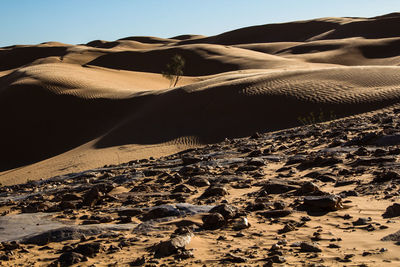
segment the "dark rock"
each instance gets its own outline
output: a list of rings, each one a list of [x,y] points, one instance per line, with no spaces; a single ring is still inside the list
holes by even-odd
[[[141,266],[145,264],[146,262],[146,260],[144,256],[137,258],[132,262],[131,261],[130,266]]]
[[[396,203],[394,203],[394,204],[388,207],[387,208],[385,212],[382,216],[385,218],[390,218],[400,216],[400,204]]]
[[[188,184],[194,186],[198,187],[202,187],[209,186],[210,185],[209,178],[210,177],[204,176],[193,176],[195,177],[191,177],[188,181]]]
[[[361,158],[358,159],[354,162],[349,165],[351,166],[371,166],[381,164],[381,165],[387,163],[395,162],[397,158],[393,157],[376,157],[374,158],[365,158],[361,159]]]
[[[262,190],[268,193],[269,194],[279,194],[299,189],[299,186],[291,185],[284,182],[276,181],[270,181],[265,184],[264,185],[261,190]]]
[[[243,263],[247,261],[245,258],[231,254],[232,253],[228,253],[221,261],[223,262],[238,263]]]
[[[297,167],[297,169],[302,170],[308,169],[316,167],[325,167],[334,165],[339,163],[343,163],[343,160],[339,159],[335,157],[326,157],[316,156],[318,157],[309,158],[306,160],[300,163]]]
[[[260,158],[254,158],[250,159],[247,163],[247,165],[254,166],[264,166],[265,164],[264,160]]]
[[[268,209],[270,207],[266,204],[268,203],[256,202],[258,203],[251,202],[251,204],[250,202],[246,208],[247,211],[256,211]]]
[[[28,203],[28,204],[21,207],[21,212],[24,213],[31,213],[44,212],[48,211],[49,207],[49,204],[44,202],[30,202],[32,203]]]
[[[119,223],[125,224],[127,223],[131,223],[132,221],[132,217],[130,216],[120,216],[119,219]]]
[[[195,189],[190,186],[183,184],[181,184],[177,186],[172,190],[172,193],[192,193],[196,191]]]
[[[290,223],[285,224],[285,226],[281,229],[277,232],[280,234],[285,233],[296,230],[296,228],[293,224],[289,222]]]
[[[304,197],[304,206],[308,207],[322,210],[327,211],[334,211],[342,208],[341,199],[341,198],[335,195],[326,195],[322,196],[308,196]]]
[[[296,195],[322,195],[324,194],[319,188],[317,185],[311,182],[304,182],[301,186],[301,188],[296,191]]]
[[[66,193],[68,194],[64,194],[62,197],[62,201],[73,201],[82,200],[82,197],[79,195],[75,193]]]
[[[359,182],[358,181],[354,179],[338,179],[335,184],[334,186],[336,187],[340,187],[345,186],[352,184]]]
[[[194,258],[194,256],[193,252],[188,250],[183,250],[185,251],[178,251],[178,254],[174,257],[181,260],[189,259],[190,258]]]
[[[64,227],[56,229],[47,231],[39,234],[24,238],[20,243],[26,244],[45,245],[51,242],[60,242],[68,240],[80,239],[83,236],[97,235],[103,232],[99,229],[93,228],[84,229],[76,227]]]
[[[303,252],[322,252],[322,251],[318,246],[317,244],[308,242],[301,242],[300,245],[300,250]]]
[[[93,206],[100,200],[103,195],[98,189],[97,187],[94,187],[85,194],[83,200],[83,205],[86,206],[92,207]]]
[[[398,180],[400,179],[400,175],[398,172],[392,171],[383,171],[385,172],[380,172],[376,174],[372,182],[375,183],[380,183],[389,181],[394,180]]]
[[[190,242],[193,235],[192,233],[188,233],[188,234],[176,236],[167,241],[163,241],[154,246],[152,249],[154,252],[155,257],[160,258],[169,256],[175,254],[180,250],[184,250],[185,248]]]
[[[379,146],[392,146],[400,144],[400,134],[392,134],[394,135],[389,135],[381,136],[375,140],[374,140],[373,144]]]
[[[367,225],[369,223],[370,219],[366,218],[359,218],[359,219],[351,223],[355,226],[362,225]]]
[[[77,209],[78,205],[79,204],[75,201],[66,201],[62,200],[64,201],[60,202],[59,207],[60,210],[65,210],[70,209],[74,210]]]
[[[223,204],[216,206],[209,211],[211,213],[217,213],[221,214],[224,218],[226,220],[232,219],[236,216],[237,212],[237,208],[233,206],[226,204]]]
[[[293,212],[290,210],[268,210],[270,211],[258,212],[257,214],[262,216],[266,218],[273,218],[284,217],[289,215]]]
[[[127,216],[132,217],[142,214],[143,210],[139,208],[125,208],[118,210],[118,212],[117,212],[119,216]]]
[[[227,190],[224,186],[209,186],[205,191],[200,197],[200,198],[217,197],[225,196],[225,195],[229,194]]]
[[[273,263],[285,263],[286,261],[286,260],[283,256],[275,255],[269,258]]]
[[[259,169],[259,166],[251,165],[246,165],[242,166],[239,166],[241,167],[237,168],[236,172],[249,172],[254,171]]]
[[[77,263],[85,261],[87,261],[87,258],[81,254],[74,252],[66,252],[62,254],[61,254],[58,260],[61,266],[70,266]]]
[[[183,156],[182,159],[184,165],[189,165],[197,163],[203,161],[203,159],[201,157],[193,155],[194,156]]]
[[[110,215],[93,215],[89,218],[92,220],[96,220],[100,222],[101,223],[108,223],[114,221],[114,218]]]
[[[258,157],[262,155],[263,153],[262,151],[258,149],[259,150],[253,150],[253,151],[249,153],[248,157]]]
[[[163,205],[153,208],[149,211],[143,215],[142,219],[145,221],[153,219],[168,217],[176,216],[180,216],[181,214],[181,212],[175,207],[171,205]]]
[[[2,250],[11,251],[16,249],[20,249],[21,247],[19,243],[15,241],[10,241],[12,242],[1,242],[1,246],[0,247],[2,247]]]
[[[286,204],[282,201],[276,201],[273,203],[274,209],[278,210],[282,210],[286,208]]]
[[[221,214],[217,213],[213,213],[203,216],[202,220],[203,222],[203,228],[209,230],[213,230],[218,229],[222,227],[226,224],[226,222],[224,218]]]
[[[250,226],[250,225],[247,218],[245,217],[240,217],[236,219],[235,219],[233,223],[233,229],[237,231],[249,228]]]
[[[358,146],[362,146],[367,145],[371,143],[375,140],[378,139],[379,135],[377,133],[373,132],[365,134],[364,133],[350,140],[343,145],[348,146],[353,146],[357,145]]]
[[[90,219],[82,221],[82,225],[89,225],[96,224],[100,224],[100,221],[99,220]]]
[[[400,242],[400,230],[392,234],[390,234],[386,236],[381,239],[383,241],[393,241]]]
[[[339,195],[344,198],[346,197],[353,196],[358,196],[359,194],[354,190],[345,190],[347,191],[342,191]]]
[[[91,258],[95,257],[97,253],[99,253],[102,247],[100,242],[91,242],[93,243],[82,244],[78,245],[74,250],[74,252],[76,252],[88,257],[92,257]]]

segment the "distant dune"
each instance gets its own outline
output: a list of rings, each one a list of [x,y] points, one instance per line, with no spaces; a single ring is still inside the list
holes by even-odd
[[[342,117],[375,110],[400,101],[400,13],[393,13],[373,18],[330,18],[248,27],[208,37],[199,35],[182,35],[169,38],[145,37],[128,37],[113,41],[96,40],[86,44],[74,45],[51,42],[34,45],[19,45],[0,48],[0,121],[2,126],[0,138],[0,182],[10,184],[83,170],[145,157],[165,155],[188,148],[216,142],[224,139],[250,135],[257,131],[272,131],[301,125],[299,118],[321,113],[325,120],[331,114]],[[169,89],[169,81],[160,75],[174,54],[182,55],[186,62],[184,71],[185,75],[176,88]]]

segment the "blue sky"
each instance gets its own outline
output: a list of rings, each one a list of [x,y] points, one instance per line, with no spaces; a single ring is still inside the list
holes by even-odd
[[[400,0],[334,0],[330,1],[316,0],[172,0],[0,0],[0,47],[17,44],[35,44],[47,41],[56,41],[73,44],[82,43],[98,39],[107,40],[114,40],[129,36],[147,36],[170,37],[182,34],[195,34],[212,35],[243,27],[271,23],[275,23],[329,16],[356,16],[369,17],[393,12],[400,11]]]

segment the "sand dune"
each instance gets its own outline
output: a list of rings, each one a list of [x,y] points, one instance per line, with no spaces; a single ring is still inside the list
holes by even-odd
[[[396,103],[400,100],[400,35],[398,31],[400,16],[394,13],[373,18],[328,18],[244,28],[214,36],[182,35],[170,38],[144,37],[128,37],[113,41],[96,40],[86,44],[74,45],[51,42],[34,45],[20,45],[0,48],[0,120],[3,126],[0,141],[0,182],[9,184],[31,179],[37,179],[142,157],[164,155],[190,147],[221,141],[225,138],[246,136],[258,131],[272,131],[301,125],[299,118],[321,113],[324,121],[330,116],[342,117],[375,110]],[[176,88],[169,88],[169,81],[161,77],[166,65],[174,54],[182,55],[186,62],[184,71],[185,75]]]

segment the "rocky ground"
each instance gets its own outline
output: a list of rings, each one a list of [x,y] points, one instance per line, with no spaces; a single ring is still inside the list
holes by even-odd
[[[392,107],[387,109],[329,122],[304,126],[272,133],[256,134],[247,138],[234,139],[156,159],[150,158],[40,181],[0,188],[0,265],[7,266],[141,266],[198,265],[205,266],[234,265],[251,266],[400,266],[400,200],[400,174],[399,170],[400,140],[400,107]]]

